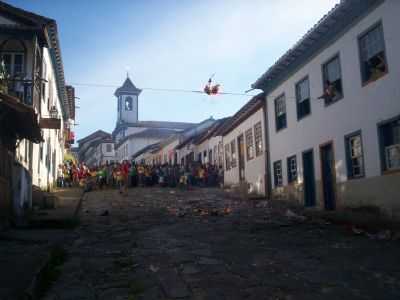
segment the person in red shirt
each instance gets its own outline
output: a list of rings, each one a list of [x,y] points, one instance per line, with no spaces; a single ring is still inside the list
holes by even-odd
[[[123,178],[123,191],[124,195],[127,195],[128,180],[130,169],[130,165],[128,161],[126,160],[124,160],[121,166],[121,170]]]

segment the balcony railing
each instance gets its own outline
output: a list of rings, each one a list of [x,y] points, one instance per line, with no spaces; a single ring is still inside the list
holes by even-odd
[[[32,80],[15,77],[10,79],[3,80],[2,84],[2,88],[5,89],[3,92],[10,95],[18,98],[23,103],[28,105],[32,105],[33,103],[32,90]]]
[[[55,106],[52,106],[50,111],[50,115],[46,117],[47,116],[42,116],[41,115],[39,124],[42,129],[61,129],[61,119],[58,114],[58,111]]]

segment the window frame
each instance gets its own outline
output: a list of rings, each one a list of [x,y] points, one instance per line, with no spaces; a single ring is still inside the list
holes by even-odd
[[[377,81],[382,78],[389,73],[389,66],[386,48],[384,29],[382,20],[379,20],[370,26],[360,33],[357,37],[358,52],[359,56],[360,72],[361,86],[364,87],[368,85],[373,82]],[[362,56],[361,45],[361,39],[367,35],[369,33],[380,26],[382,37],[383,45],[383,49],[386,66],[386,70],[381,76],[376,79],[372,80],[373,79],[365,80],[364,79],[364,72]]]
[[[47,79],[47,65],[45,61],[43,59],[42,72],[42,79],[43,77],[44,81],[42,81],[42,100],[44,104],[46,102],[47,90],[47,86],[46,82],[48,82]]]
[[[343,99],[344,97],[344,93],[343,76],[341,64],[341,57],[340,52],[338,52],[334,54],[322,63],[321,67],[322,73],[322,85],[323,95],[325,91],[325,66],[327,65],[336,59],[340,60],[339,61],[339,70],[341,83],[342,91],[341,96],[336,99],[328,103],[323,98],[325,107],[329,106]]]
[[[15,56],[17,55],[21,55],[22,57],[22,63],[21,67],[22,69],[21,73],[17,73],[21,76],[21,75],[25,76],[26,74],[26,56],[25,51],[16,51],[4,50],[6,51],[1,51],[0,56],[0,63],[3,59],[4,54],[5,55],[9,55],[10,57],[10,71],[8,75],[11,77],[15,77],[16,76],[15,71]]]
[[[233,139],[230,143],[230,152],[231,158],[230,165],[231,163],[231,168],[236,168],[237,166],[237,157],[236,152],[237,154],[236,147],[236,139]]]
[[[361,129],[356,131],[349,134],[345,135],[344,140],[345,149],[346,161],[347,179],[349,180],[353,180],[363,178],[365,177],[365,156],[363,142],[362,133]],[[361,137],[360,138],[361,148],[361,159],[362,167],[361,174],[357,176],[356,177],[353,173],[353,166],[352,161],[350,144],[349,143],[351,138],[353,138],[357,136]]]
[[[298,168],[297,157],[296,155],[292,155],[287,158],[287,168],[288,184],[292,184],[296,182],[298,178]],[[293,176],[291,168],[291,162],[293,158],[295,160],[296,168],[296,173],[294,177]]]
[[[396,173],[400,172],[400,168],[389,170],[391,169],[387,169],[386,162],[386,158],[384,148],[384,144],[382,132],[382,127],[391,123],[396,122],[400,122],[400,114],[392,118],[383,121],[378,123],[377,126],[378,137],[379,147],[380,160],[381,170],[381,174],[389,174]]]
[[[305,76],[297,82],[295,84],[295,92],[296,104],[296,108],[297,120],[299,121],[303,119],[312,114],[311,105],[311,95],[310,80],[309,75],[307,75]],[[298,86],[306,80],[308,81],[308,83],[309,97],[307,101],[308,101],[309,109],[309,113],[304,115],[300,116],[299,112],[299,108],[300,104],[299,99]]]
[[[255,158],[254,140],[253,127],[249,127],[245,132],[246,151],[246,157],[247,161],[249,161]],[[251,143],[247,143],[250,141],[251,141]],[[252,155],[249,155],[250,154]]]
[[[230,142],[224,145],[225,166],[225,170],[227,171],[231,169],[231,157],[230,146]]]
[[[278,160],[273,163],[274,185],[275,189],[276,188],[284,186],[283,185],[283,173],[282,160]],[[278,182],[277,165],[280,165],[280,183]]]
[[[287,115],[286,98],[285,93],[282,93],[274,99],[274,108],[275,120],[276,132],[278,132],[287,128]],[[277,100],[281,99],[282,97],[284,101],[285,113],[284,112],[285,117],[285,122],[284,126],[278,128],[278,121]]]
[[[262,122],[260,121],[253,126],[254,128],[254,140],[255,156],[258,157],[262,155],[264,150],[263,141],[263,131]],[[260,149],[258,149],[257,137],[256,134],[257,130],[256,129],[259,125],[260,133],[259,139],[260,145],[261,143]]]

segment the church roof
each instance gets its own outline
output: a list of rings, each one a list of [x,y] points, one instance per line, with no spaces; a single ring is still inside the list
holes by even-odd
[[[196,125],[195,123],[178,122],[160,121],[140,121],[136,123],[138,128],[139,127],[158,128],[172,129],[179,130],[184,130],[192,127]]]
[[[118,142],[117,148],[126,141],[130,139],[137,138],[145,138],[160,139],[164,139],[176,134],[176,131],[172,129],[165,129],[149,128],[142,131],[135,133],[129,135],[125,137]]]
[[[221,131],[228,125],[231,119],[231,117],[227,117],[225,118],[219,119],[204,132],[198,136],[193,140],[194,144],[198,145],[202,143],[206,140],[211,138],[212,137],[216,136],[221,135]]]
[[[133,127],[140,128],[148,128],[165,129],[169,129],[174,130],[177,132],[179,132],[190,129],[198,125],[199,124],[191,123],[179,122],[157,121],[138,121],[140,122],[132,123],[121,123],[117,125],[113,132],[113,136],[114,136],[120,131],[125,128]]]
[[[122,94],[132,94],[139,95],[141,92],[141,90],[136,87],[132,82],[128,76],[122,86],[118,88],[115,92],[115,96],[118,96]]]
[[[131,135],[131,137],[140,138],[165,138],[171,136],[171,135],[176,133],[176,131],[171,129],[160,129],[150,128],[148,129],[147,129],[137,133]]]
[[[219,134],[226,135],[248,118],[254,113],[258,110],[263,107],[265,99],[265,93],[261,93],[251,98],[242,108],[231,117],[228,122],[224,125],[219,133]]]

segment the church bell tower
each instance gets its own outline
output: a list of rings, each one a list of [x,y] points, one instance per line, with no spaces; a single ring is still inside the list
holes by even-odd
[[[138,97],[142,91],[136,87],[132,82],[128,75],[125,81],[122,86],[118,88],[115,92],[115,96],[117,97],[118,103],[118,109],[117,124],[128,123],[134,123],[138,122]]]

